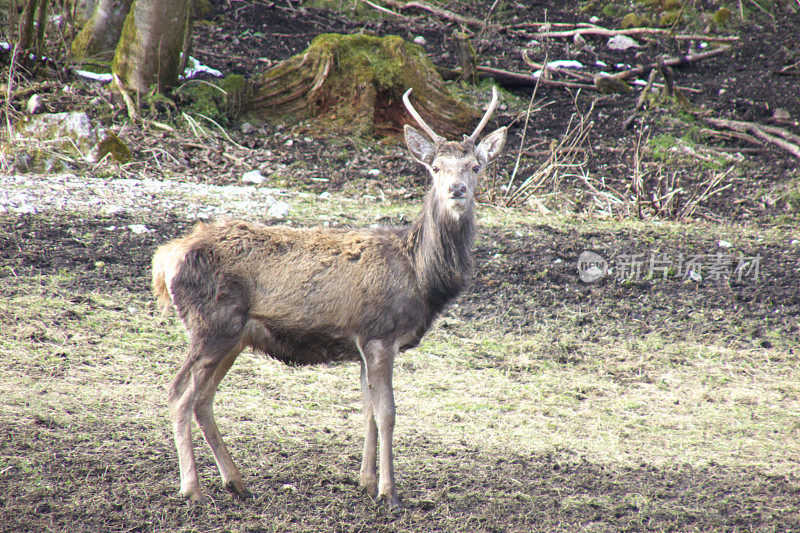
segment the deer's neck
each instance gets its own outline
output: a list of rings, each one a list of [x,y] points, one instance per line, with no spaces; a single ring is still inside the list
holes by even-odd
[[[473,245],[474,241],[474,205],[470,203],[465,211],[456,218],[445,212],[443,205],[434,197],[434,192],[430,191],[426,196],[422,213],[409,229],[406,239],[409,255],[414,263],[418,284],[428,301],[429,307],[436,314],[463,289],[474,269]]]

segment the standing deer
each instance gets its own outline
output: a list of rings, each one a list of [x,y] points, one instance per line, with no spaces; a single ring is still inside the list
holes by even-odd
[[[359,484],[371,495],[386,499],[393,510],[401,505],[395,487],[392,445],[395,411],[392,383],[393,363],[398,353],[417,345],[438,313],[461,291],[473,271],[474,193],[479,172],[500,154],[506,140],[505,126],[475,144],[496,107],[498,96],[495,88],[488,109],[474,132],[460,142],[448,141],[434,132],[409,103],[410,88],[402,97],[406,108],[432,140],[407,124],[404,138],[413,158],[429,170],[433,182],[418,219],[409,228],[347,229],[296,229],[230,221],[198,224],[190,234],[159,247],[153,258],[152,289],[162,305],[174,304],[188,333],[188,352],[169,388],[169,402],[179,460],[182,495],[192,500],[209,501],[200,488],[191,435],[191,420],[194,416],[215,458],[225,487],[241,500],[251,496],[216,426],[212,406],[217,387],[242,350],[249,346],[286,363],[299,365],[340,361],[360,361],[362,398],[366,430]],[[380,440],[380,471],[375,471]]]

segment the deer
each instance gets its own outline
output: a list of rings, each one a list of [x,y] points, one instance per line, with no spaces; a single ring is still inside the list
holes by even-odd
[[[180,473],[180,491],[187,500],[210,503],[199,482],[192,438],[192,418],[195,419],[215,459],[224,487],[240,500],[252,497],[216,425],[212,404],[219,384],[244,348],[251,348],[292,366],[345,361],[360,362],[361,393],[366,431],[358,481],[363,490],[395,511],[402,506],[396,490],[392,443],[395,420],[392,365],[399,353],[417,346],[439,313],[462,291],[474,272],[475,190],[480,172],[501,153],[507,139],[507,129],[502,126],[478,143],[478,138],[498,105],[497,88],[493,88],[491,101],[473,133],[459,141],[449,141],[434,132],[409,101],[410,89],[402,96],[404,106],[428,137],[411,125],[404,124],[404,137],[412,159],[427,169],[432,184],[424,199],[421,212],[412,224],[403,228],[376,227],[363,229],[303,228],[264,225],[238,220],[200,222],[189,234],[158,247],[152,259],[152,291],[165,311],[174,306],[187,334],[187,352],[168,388],[168,400]]]

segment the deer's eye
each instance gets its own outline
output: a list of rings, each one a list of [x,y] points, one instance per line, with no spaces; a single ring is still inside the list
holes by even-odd
[[[477,174],[480,170],[482,168],[478,165],[477,165],[472,168],[472,171]]]
[[[434,166],[433,165],[432,170],[435,173],[439,173],[441,169],[440,168],[439,166]]]

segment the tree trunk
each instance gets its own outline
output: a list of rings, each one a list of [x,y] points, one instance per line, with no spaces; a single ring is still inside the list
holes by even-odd
[[[443,135],[456,135],[470,131],[481,114],[456,98],[445,84],[430,61],[420,48],[395,36],[381,38],[363,35],[349,35],[323,34],[315,39],[307,50],[278,64],[252,81],[242,95],[234,95],[240,102],[241,111],[266,120],[278,117],[298,120],[313,117],[320,126],[360,134],[383,135],[401,132],[404,123],[415,124],[402,103],[402,95],[409,88],[413,88],[414,104],[428,124]]]
[[[33,43],[35,14],[38,7],[42,0],[27,0],[20,20],[19,41],[19,48],[22,50],[26,50],[30,49]]]
[[[183,49],[190,22],[190,0],[135,0],[126,18],[115,52],[112,69],[120,78],[125,86],[141,93],[147,92],[155,84],[160,91],[177,83],[182,62],[180,56]]]
[[[87,60],[105,63],[110,63],[121,34],[124,21],[130,10],[132,0],[100,0],[96,4],[91,17],[78,35],[73,41],[71,49],[73,57],[78,60]]]

